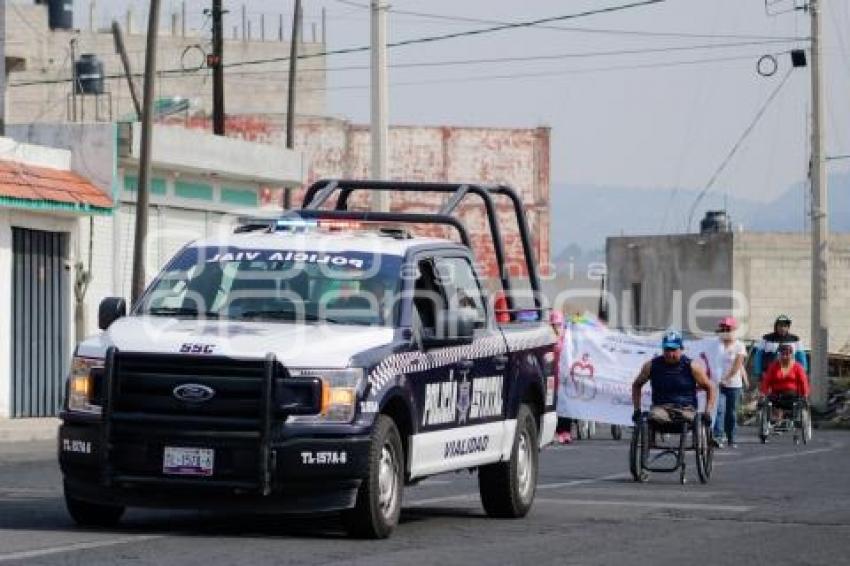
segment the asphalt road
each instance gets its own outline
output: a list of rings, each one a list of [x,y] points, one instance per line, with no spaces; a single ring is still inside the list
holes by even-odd
[[[654,564],[836,565],[850,563],[850,432],[815,431],[815,439],[808,446],[794,446],[787,437],[762,447],[748,430],[737,449],[717,453],[712,483],[700,486],[691,465],[689,483],[681,487],[675,474],[655,474],[647,484],[634,484],[627,475],[627,441],[596,439],[544,451],[535,507],[524,520],[492,520],[485,517],[478,501],[476,478],[465,473],[440,476],[407,490],[402,523],[389,541],[348,540],[336,519],[238,516],[206,513],[130,510],[118,530],[96,531],[76,528],[65,513],[52,442],[29,445],[0,444],[0,563],[48,564],[177,564],[181,565],[243,564],[363,564],[368,566],[407,564],[534,564],[627,565]]]

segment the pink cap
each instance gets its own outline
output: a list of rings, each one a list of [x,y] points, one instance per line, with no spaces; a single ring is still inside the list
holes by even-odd
[[[734,317],[728,316],[730,317],[725,317],[721,319],[718,323],[718,328],[723,327],[729,328],[730,330],[734,330],[738,328],[738,321]]]

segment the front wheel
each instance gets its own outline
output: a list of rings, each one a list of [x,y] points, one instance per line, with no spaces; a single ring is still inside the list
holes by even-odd
[[[526,516],[532,505],[537,485],[539,446],[537,425],[529,405],[522,404],[519,409],[517,417],[517,425],[510,461],[487,465],[480,467],[478,473],[479,491],[483,507],[488,516],[502,518],[518,518]]]
[[[80,526],[93,527],[113,527],[118,524],[125,511],[125,507],[99,504],[89,502],[78,499],[70,495],[66,491],[65,495],[66,507],[73,520]]]
[[[359,489],[355,507],[343,513],[343,518],[346,528],[350,535],[361,538],[381,539],[388,537],[397,525],[400,517],[403,485],[404,461],[402,445],[400,435],[394,421],[386,415],[379,415],[373,430],[369,454],[369,474]]]

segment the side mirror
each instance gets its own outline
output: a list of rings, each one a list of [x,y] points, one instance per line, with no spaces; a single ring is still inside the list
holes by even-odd
[[[477,310],[473,308],[462,308],[455,310],[445,310],[437,312],[436,329],[435,336],[423,336],[423,346],[427,348],[452,346],[469,344],[473,342],[475,328],[479,326],[480,322]]]
[[[126,315],[127,308],[125,299],[120,297],[107,297],[102,300],[99,306],[98,315],[98,325],[101,330],[105,330],[116,320]]]

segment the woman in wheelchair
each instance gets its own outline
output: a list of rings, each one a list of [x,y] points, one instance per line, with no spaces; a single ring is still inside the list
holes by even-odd
[[[694,364],[683,352],[683,339],[677,331],[665,333],[662,343],[663,354],[652,359],[643,366],[632,387],[635,429],[630,457],[630,465],[634,478],[639,481],[646,481],[646,471],[680,471],[680,480],[685,483],[685,466],[683,458],[687,433],[693,431],[693,448],[697,455],[697,467],[701,481],[707,482],[711,469],[711,413],[716,401],[717,392],[701,366]],[[676,457],[676,465],[671,468],[652,467],[646,462],[649,450],[655,447],[653,439],[655,431],[681,433],[678,450],[667,448],[661,453],[673,453]],[[642,387],[648,382],[652,385],[652,405],[647,416],[641,412]],[[705,390],[707,397],[705,413],[698,415],[697,389]]]
[[[785,421],[785,411],[792,411],[792,416],[790,423],[792,427],[799,422],[799,426],[803,432],[803,439],[806,443],[810,436],[810,419],[808,413],[808,399],[810,388],[808,377],[802,365],[794,359],[794,346],[789,343],[783,343],[778,347],[779,359],[773,362],[765,372],[759,387],[763,397],[762,402],[764,413],[760,434],[762,442],[766,442],[771,427],[775,423]],[[768,406],[773,408],[772,414],[768,418],[767,411]]]

